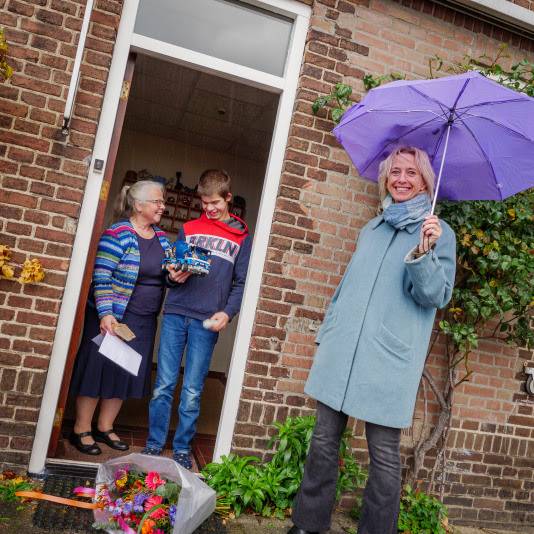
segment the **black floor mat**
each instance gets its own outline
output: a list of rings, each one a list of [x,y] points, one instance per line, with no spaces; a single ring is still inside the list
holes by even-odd
[[[96,532],[91,526],[94,520],[92,511],[39,500],[33,518],[34,526],[47,530],[69,532]],[[46,471],[47,473],[43,488],[44,493],[67,498],[74,498],[73,489],[78,486],[87,486],[94,487],[96,468],[89,468],[84,466],[62,465],[48,465]]]
[[[80,534],[101,532],[92,528],[93,518],[93,512],[91,511],[45,501],[39,501],[33,516],[33,525],[39,528],[55,532],[66,532]],[[87,486],[94,487],[96,468],[82,466],[53,464],[55,465],[47,465],[45,482],[43,488],[43,493],[69,498],[73,497],[73,489],[78,486]],[[223,534],[227,532],[226,527],[217,515],[213,514],[193,534]]]

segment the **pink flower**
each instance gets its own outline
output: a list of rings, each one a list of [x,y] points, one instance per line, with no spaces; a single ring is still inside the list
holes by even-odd
[[[152,508],[162,503],[164,497],[158,496],[150,496],[145,502],[144,507],[145,511],[149,511]],[[160,519],[165,517],[167,513],[165,508],[159,508],[150,513],[150,518],[155,519]]]
[[[158,487],[166,483],[166,481],[160,478],[160,476],[158,472],[153,471],[148,473],[145,478],[145,483],[146,485],[149,489],[154,490]]]
[[[158,528],[158,529],[153,530],[152,533],[153,534],[165,534],[163,530]]]
[[[144,506],[145,511],[149,510],[153,507],[162,503],[164,497],[156,495],[154,495],[150,497],[145,501]]]
[[[128,534],[136,534],[136,531],[131,528],[121,516],[117,517],[117,521],[122,531]]]

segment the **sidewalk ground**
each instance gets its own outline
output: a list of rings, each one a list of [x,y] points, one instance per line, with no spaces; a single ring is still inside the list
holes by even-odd
[[[209,520],[208,524],[195,531],[199,534],[286,534],[291,524],[290,519],[280,520],[268,518],[263,518],[251,515],[243,515],[237,519],[226,522],[226,528],[218,528],[221,522]],[[33,506],[20,506],[13,504],[0,503],[0,533],[37,534],[49,534],[53,532],[69,534],[87,534],[87,531],[64,531],[46,530],[35,527],[32,523]],[[333,524],[329,534],[356,534],[356,523],[345,513],[337,512],[334,516]],[[505,531],[493,529],[482,529],[466,527],[454,527],[454,534],[510,534],[514,532],[518,534],[534,534],[534,527],[525,527],[519,531]],[[90,530],[95,533],[103,531]]]
[[[290,520],[280,520],[265,518],[249,515],[244,515],[235,520],[227,522],[228,534],[285,534],[291,525]],[[336,512],[333,519],[332,527],[328,534],[356,534],[357,525],[347,514],[340,512]],[[534,526],[532,527],[525,527],[520,530],[512,531],[507,531],[491,529],[487,528],[483,529],[467,527],[454,527],[454,534],[510,534],[514,533],[521,534],[534,534]]]

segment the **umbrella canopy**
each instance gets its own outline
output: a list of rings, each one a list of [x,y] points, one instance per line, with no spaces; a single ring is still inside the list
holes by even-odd
[[[435,79],[411,81],[402,80],[389,83],[371,90],[365,98],[346,112],[334,132],[362,176],[377,181],[378,165],[392,150],[400,146],[413,146],[423,149],[428,153],[438,177],[439,190],[436,198],[454,200],[500,200],[534,186],[534,99],[524,94],[508,89],[475,71],[470,71],[463,74]]]

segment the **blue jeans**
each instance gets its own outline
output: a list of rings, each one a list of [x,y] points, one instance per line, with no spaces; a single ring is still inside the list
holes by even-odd
[[[326,531],[330,528],[332,512],[335,504],[335,493],[339,469],[339,449],[342,435],[347,423],[348,415],[337,411],[318,401],[317,406],[317,420],[313,433],[301,485],[293,503],[292,516],[293,523],[300,528],[312,532]],[[400,441],[401,430],[366,422],[365,427],[370,461],[368,481],[363,496],[361,516],[359,522],[358,534],[396,534],[399,508],[401,480]]]
[[[191,441],[196,431],[196,424],[200,410],[200,400],[214,348],[219,334],[203,328],[202,321],[177,314],[164,314],[157,365],[157,374],[152,398],[149,405],[149,432],[146,447],[160,450],[164,448],[168,432],[175,389],[181,366],[182,355],[187,344],[185,369],[178,410],[179,422],[174,436],[173,445],[173,453],[189,453]]]

